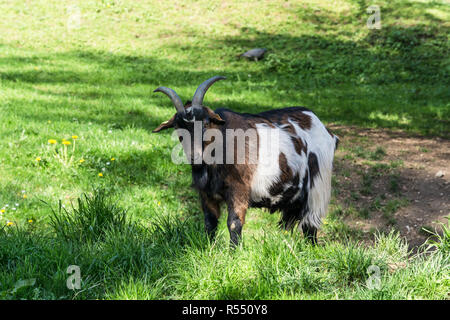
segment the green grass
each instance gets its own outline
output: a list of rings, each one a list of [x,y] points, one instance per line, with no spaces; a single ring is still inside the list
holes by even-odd
[[[44,233],[29,228],[11,227],[1,230],[2,247],[0,253],[2,290],[0,294],[1,298],[54,299],[78,298],[135,299],[286,299],[370,298],[397,299],[422,298],[432,299],[446,298],[448,293],[449,258],[448,249],[448,231],[436,242],[437,250],[425,256],[423,252],[409,259],[406,244],[394,233],[377,236],[374,246],[367,248],[351,240],[323,241],[319,247],[313,247],[297,234],[287,234],[273,228],[263,232],[245,237],[245,242],[234,251],[228,250],[228,242],[223,225],[216,241],[210,243],[205,233],[199,231],[203,226],[198,216],[182,219],[173,214],[158,217],[146,227],[130,223],[108,224],[116,219],[123,221],[123,211],[111,205],[108,200],[99,193],[79,199],[80,208],[68,210],[61,221],[53,224],[54,229]],[[73,291],[66,289],[67,267],[74,264],[81,267],[82,289]],[[97,210],[97,218],[103,221],[102,237],[84,237],[75,235],[90,235],[94,224],[78,222],[91,219],[90,210]],[[380,271],[381,287],[372,289],[367,286],[369,275],[367,271],[370,266],[377,266]],[[334,228],[332,219],[324,228],[330,232]],[[18,287],[17,281],[29,281],[31,285]],[[405,265],[394,272],[389,268],[393,265]],[[63,227],[68,232],[61,232],[61,223],[65,223]]]
[[[190,168],[172,164],[170,154],[177,142],[170,139],[170,133],[150,134],[151,130],[175,113],[167,97],[151,94],[160,84],[174,88],[184,100],[190,99],[199,83],[214,75],[225,75],[228,79],[217,84],[206,94],[205,103],[212,108],[225,107],[244,112],[254,112],[292,105],[303,105],[312,109],[327,123],[399,129],[415,134],[448,137],[449,118],[448,61],[449,7],[439,1],[381,1],[382,30],[369,30],[366,26],[366,1],[326,1],[284,2],[237,1],[228,3],[205,1],[170,2],[118,1],[79,1],[80,23],[77,28],[68,28],[69,15],[76,10],[70,1],[1,1],[0,42],[0,207],[5,210],[0,219],[0,298],[57,299],[63,298],[138,299],[208,298],[261,299],[349,298],[362,299],[448,299],[449,277],[448,245],[439,246],[433,253],[418,255],[409,260],[403,242],[394,235],[380,236],[373,246],[361,245],[359,231],[348,228],[336,214],[326,220],[319,247],[311,247],[297,234],[285,234],[277,228],[277,216],[251,209],[244,230],[244,243],[233,253],[228,250],[228,235],[222,218],[217,241],[210,244],[205,234],[197,196],[190,186]],[[83,289],[73,292],[66,288],[68,265],[80,265]],[[267,47],[270,53],[258,63],[235,59],[236,55],[254,47]],[[383,286],[379,290],[367,289],[367,267],[372,264],[380,267]],[[385,156],[384,149],[356,150],[370,160],[379,160]],[[364,192],[369,194],[372,181],[369,175],[363,184]],[[406,267],[390,272],[391,263],[406,263]],[[72,143],[64,150],[61,139],[66,139]],[[57,145],[48,144],[48,139],[57,139]]]

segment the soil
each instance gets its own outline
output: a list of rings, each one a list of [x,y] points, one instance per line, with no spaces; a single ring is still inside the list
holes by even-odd
[[[328,125],[328,127],[340,137],[340,143],[336,155],[334,172],[335,178],[334,185],[337,204],[343,207],[345,213],[343,219],[350,227],[360,230],[367,234],[372,234],[374,230],[386,232],[396,228],[407,241],[411,249],[416,249],[432,235],[423,228],[440,233],[442,223],[447,224],[450,213],[450,140],[412,135],[404,132],[381,129],[364,129],[346,126]],[[353,208],[353,214],[348,214],[349,208]]]

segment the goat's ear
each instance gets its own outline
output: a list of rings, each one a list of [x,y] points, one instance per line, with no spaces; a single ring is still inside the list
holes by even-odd
[[[167,128],[172,128],[174,125],[176,114],[172,117],[172,118],[162,123],[156,128],[151,132],[156,133],[162,130],[169,129]]]
[[[205,107],[206,110],[211,121],[217,124],[221,124],[221,125],[225,123],[225,120],[224,120],[216,113],[211,109],[207,107]]]

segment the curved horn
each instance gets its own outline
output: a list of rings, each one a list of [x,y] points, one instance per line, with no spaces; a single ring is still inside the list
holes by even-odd
[[[177,110],[177,112],[184,112],[185,110],[181,99],[174,90],[166,87],[161,86],[154,90],[153,92],[161,92],[167,95],[171,100]]]
[[[203,82],[197,89],[193,97],[192,105],[195,106],[200,106],[202,105],[204,96],[206,92],[212,84],[219,80],[226,79],[225,77],[221,76],[215,76]]]

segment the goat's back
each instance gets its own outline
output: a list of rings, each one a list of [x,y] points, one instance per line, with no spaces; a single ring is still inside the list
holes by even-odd
[[[250,202],[252,206],[268,208],[272,211],[278,210],[292,212],[294,219],[319,228],[321,219],[325,215],[330,197],[332,163],[338,138],[327,129],[315,114],[311,110],[301,107],[290,107],[281,109],[267,111],[256,114],[238,113],[225,109],[219,109],[215,111],[225,120],[227,129],[241,128],[245,130],[252,128],[256,130],[258,136],[257,149],[257,163],[252,168],[252,175],[250,183]]]

